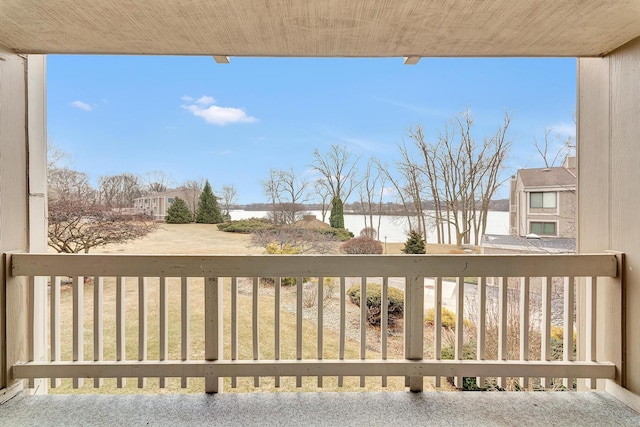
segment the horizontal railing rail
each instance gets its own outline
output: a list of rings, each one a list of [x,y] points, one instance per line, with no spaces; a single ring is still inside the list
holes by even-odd
[[[189,276],[194,277],[316,277],[320,275],[327,277],[337,276],[358,277],[483,277],[538,277],[542,275],[552,277],[570,276],[581,277],[600,276],[617,277],[617,258],[611,254],[509,255],[297,255],[292,262],[292,255],[218,255],[212,256],[190,255],[162,255],[16,254],[12,257],[11,272],[13,276],[52,276],[57,275],[76,276],[173,277]]]
[[[42,336],[41,325],[47,323],[49,356],[21,361],[12,367],[13,377],[30,379],[51,378],[51,387],[59,386],[61,378],[72,378],[74,388],[83,386],[83,378],[93,378],[93,387],[102,387],[104,378],[117,378],[117,387],[125,386],[126,378],[137,378],[138,387],[145,387],[147,378],[159,378],[159,387],[167,387],[168,378],[180,378],[180,387],[188,387],[188,378],[204,378],[206,392],[221,392],[223,378],[230,378],[231,387],[238,387],[238,378],[253,377],[256,388],[264,377],[272,377],[277,388],[282,377],[295,376],[295,387],[301,387],[303,377],[315,377],[320,388],[324,377],[337,376],[337,386],[343,386],[345,377],[360,377],[359,386],[364,387],[368,377],[381,377],[381,386],[387,386],[388,377],[404,377],[404,384],[415,391],[424,389],[424,377],[433,377],[436,388],[443,377],[453,377],[457,386],[462,387],[465,377],[474,377],[481,388],[492,377],[504,389],[508,378],[517,378],[520,387],[529,387],[533,378],[543,387],[574,388],[574,379],[616,378],[615,364],[595,359],[596,332],[595,299],[599,278],[618,278],[621,258],[613,254],[555,255],[229,255],[108,255],[10,254],[8,269],[10,276],[29,276],[30,295],[49,292],[49,314],[25,306],[30,314],[30,341]],[[586,287],[586,328],[583,336],[575,337],[575,286]],[[370,327],[371,309],[362,298],[379,285],[379,326]],[[390,318],[392,287],[403,289],[402,320]],[[443,321],[443,289],[451,291],[454,326]],[[391,353],[389,341],[399,333],[404,339],[402,354]],[[585,360],[576,360],[576,339],[585,340]],[[347,288],[355,285],[360,287],[360,300],[347,297]],[[425,322],[425,307],[433,307],[432,320]],[[453,342],[450,354],[445,355],[445,338]],[[71,329],[71,339],[62,338],[64,326]],[[357,326],[346,319],[356,311]],[[85,348],[94,350],[91,357],[85,356]],[[63,286],[61,278],[69,278],[69,286]],[[350,307],[351,301],[359,302],[359,308]],[[137,340],[136,355],[131,351]],[[331,343],[331,333],[338,336]]]

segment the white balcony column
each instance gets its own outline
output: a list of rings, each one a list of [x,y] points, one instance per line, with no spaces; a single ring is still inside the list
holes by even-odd
[[[45,57],[41,55],[22,56],[6,51],[0,64],[0,253],[46,252],[47,223],[46,218],[46,144]],[[21,392],[25,383],[14,379],[10,368],[15,362],[31,360],[41,361],[45,356],[46,281],[39,279],[32,281],[24,277],[10,277],[11,262],[8,255],[4,260],[5,273],[0,281],[0,366],[4,366],[0,374],[0,403]],[[39,393],[46,392],[45,382],[37,380],[29,384]],[[30,317],[28,313],[38,313],[37,318]]]
[[[29,252],[40,253],[47,253],[47,162],[46,109],[46,55],[29,55],[27,62],[27,97],[28,167]],[[43,277],[34,277],[32,285],[32,308],[36,314],[32,326],[33,335],[30,353],[30,360],[43,361],[47,358],[46,337],[46,325],[47,279]],[[47,380],[40,379],[31,384],[31,391],[35,394],[45,394],[47,390]]]

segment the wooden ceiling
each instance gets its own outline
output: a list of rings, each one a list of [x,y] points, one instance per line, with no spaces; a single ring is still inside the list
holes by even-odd
[[[1,0],[0,5],[0,47],[19,53],[198,55],[298,57],[380,57],[555,56],[588,57],[604,55],[640,35],[640,0],[281,0]]]

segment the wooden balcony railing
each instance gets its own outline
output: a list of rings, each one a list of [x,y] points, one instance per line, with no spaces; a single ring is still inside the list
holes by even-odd
[[[29,356],[12,365],[12,377],[31,380],[50,378],[52,387],[58,386],[60,378],[72,378],[74,388],[82,385],[84,378],[94,378],[94,387],[101,387],[104,378],[116,378],[118,387],[123,386],[126,378],[136,378],[142,388],[147,378],[160,378],[159,387],[165,387],[167,377],[182,378],[181,387],[187,387],[189,378],[205,378],[205,392],[222,392],[222,379],[230,376],[232,388],[240,377],[253,377],[256,387],[262,378],[273,377],[278,388],[281,377],[296,376],[296,386],[301,386],[303,377],[316,377],[318,386],[323,386],[323,377],[338,376],[337,385],[342,386],[344,377],[358,376],[363,387],[366,377],[380,377],[384,387],[391,376],[405,377],[404,383],[413,391],[423,390],[423,377],[434,377],[437,386],[441,377],[454,377],[459,385],[464,377],[493,378],[503,387],[507,377],[518,378],[526,388],[530,378],[539,378],[543,387],[550,378],[561,378],[569,388],[575,378],[615,378],[615,365],[607,361],[595,361],[596,317],[596,286],[603,286],[599,278],[617,278],[620,258],[612,254],[563,255],[474,255],[308,256],[304,255],[222,256],[176,255],[169,256],[113,255],[13,254],[8,256],[8,277],[28,277],[29,295],[48,294],[48,310],[37,310],[31,297],[29,306],[20,308],[29,314]],[[389,355],[387,310],[383,310],[379,329],[367,327],[367,304],[360,304],[359,325],[354,326],[346,321],[348,285],[359,283],[365,296],[368,283],[381,283],[383,308],[388,305],[390,285],[404,288],[404,354],[395,359]],[[324,341],[326,334],[324,297],[326,280],[335,282],[338,317],[338,349],[329,351]],[[315,319],[315,342],[303,341],[304,291],[310,287],[316,292]],[[443,283],[455,282],[455,333],[442,329]],[[575,286],[586,287],[586,333],[575,337]],[[358,355],[345,356],[345,346],[351,342],[347,329],[356,328],[360,337]],[[71,278],[70,291],[70,309],[61,309],[61,277]],[[443,334],[450,333],[455,340],[453,360],[443,360]],[[239,311],[249,309],[239,304],[239,298],[250,298],[251,324],[238,323]],[[289,307],[283,301],[282,278],[296,278],[286,291],[296,295]],[[273,292],[267,300],[260,296],[261,278],[273,278]],[[552,332],[562,336],[562,358],[552,355]],[[35,357],[36,340],[46,336],[48,358]],[[585,343],[585,360],[574,360],[574,339]],[[282,334],[284,316],[295,316],[294,333]],[[61,321],[71,325],[70,352],[62,346],[61,335],[70,333],[61,326]],[[425,304],[434,307],[433,329],[425,328]],[[149,357],[149,328],[157,338],[157,357]],[[137,338],[137,360],[127,360],[126,349]],[[203,348],[194,348],[192,331],[203,330]],[[379,348],[373,350],[367,344],[367,334],[379,334]],[[530,354],[531,330],[539,341],[540,354]],[[475,343],[475,359],[465,360],[465,343]],[[267,332],[259,317],[265,311],[274,322]],[[487,333],[493,312],[497,321],[497,337]],[[85,337],[92,336],[93,356],[85,355]],[[84,296],[87,278],[93,280],[92,299]],[[519,351],[508,350],[510,335],[518,341]],[[244,348],[239,335],[250,334],[250,348]],[[281,350],[284,343],[294,343],[295,350],[285,354]],[[303,357],[308,345],[316,349],[314,358]],[[202,305],[203,316],[194,316],[193,303]],[[489,361],[488,343],[498,350]],[[425,338],[434,344],[425,357]],[[126,316],[132,310],[137,311],[137,322]],[[116,351],[105,356],[105,342]],[[158,322],[150,325],[150,310]],[[85,313],[92,314],[91,322],[85,322]],[[116,332],[105,333],[105,323]],[[561,288],[560,298],[551,294]],[[433,332],[433,337],[425,336],[425,330]]]

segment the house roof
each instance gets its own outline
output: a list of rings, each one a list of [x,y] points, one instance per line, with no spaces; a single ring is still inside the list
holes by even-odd
[[[454,0],[327,0],[319,1],[297,0],[219,0],[215,1],[171,0],[142,1],[138,0],[15,0],[0,2],[0,50],[22,53],[163,54],[233,56],[401,57],[474,56],[544,56],[595,57],[603,55],[640,36],[640,2],[636,0],[592,0],[588,1],[536,0],[521,1],[507,0],[458,1]]]
[[[549,168],[519,169],[518,174],[524,187],[534,188],[543,187],[564,187],[575,188],[576,184],[576,177],[567,169],[563,167],[553,167]]]

